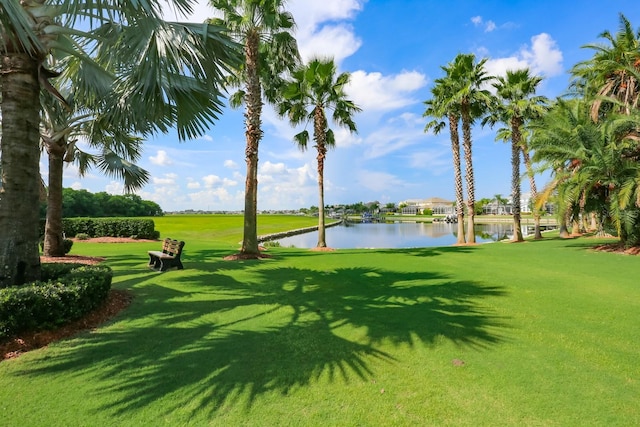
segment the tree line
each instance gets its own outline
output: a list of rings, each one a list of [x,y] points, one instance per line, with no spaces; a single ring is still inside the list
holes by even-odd
[[[148,200],[144,200],[139,196],[135,194],[114,195],[104,192],[92,193],[86,190],[75,190],[71,188],[65,188],[62,193],[63,197],[63,208],[62,213],[64,218],[81,217],[127,217],[160,216],[164,215],[163,211],[157,203]],[[46,212],[46,204],[42,204],[41,215]]]
[[[430,118],[424,130],[438,133],[448,128],[451,143],[458,222],[458,243],[465,243],[464,215],[467,216],[467,243],[474,243],[475,185],[473,174],[472,139],[472,125],[502,126],[496,131],[496,140],[511,143],[511,194],[514,225],[514,241],[521,241],[520,212],[521,159],[524,163],[534,202],[535,237],[540,239],[540,215],[545,204],[551,200],[558,208],[561,235],[567,235],[570,226],[574,234],[592,230],[601,236],[611,234],[618,235],[625,246],[640,245],[640,83],[640,30],[634,30],[630,22],[621,13],[619,30],[614,33],[605,31],[599,35],[605,42],[583,46],[594,51],[593,57],[574,66],[571,71],[571,83],[565,95],[552,100],[535,94],[542,78],[531,74],[530,69],[508,70],[504,76],[489,76],[485,68],[486,58],[477,60],[474,54],[458,54],[451,63],[441,67],[445,75],[435,80],[423,116]],[[537,170],[549,170],[553,180],[539,193],[534,177]],[[463,159],[460,148],[460,126],[462,130]],[[465,185],[467,192],[465,207],[463,191]]]

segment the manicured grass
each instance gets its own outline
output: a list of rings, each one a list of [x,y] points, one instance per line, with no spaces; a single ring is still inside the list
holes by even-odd
[[[185,238],[184,270],[159,273],[146,270],[146,250],[157,247],[152,243],[112,244],[75,243],[72,253],[106,256],[115,273],[114,288],[130,289],[136,296],[132,305],[106,326],[0,364],[0,425],[80,425],[351,426],[494,425],[621,426],[640,425],[640,374],[638,332],[640,328],[640,258],[589,250],[597,241],[587,238],[564,240],[551,237],[539,242],[397,250],[343,250],[322,253],[290,248],[271,248],[272,258],[255,261],[223,261],[223,257],[237,251],[242,219],[229,217],[231,232],[220,238],[215,225],[199,231],[169,217],[157,224],[164,237]]]

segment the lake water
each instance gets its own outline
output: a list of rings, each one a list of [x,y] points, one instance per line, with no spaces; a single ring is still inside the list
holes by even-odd
[[[450,224],[442,222],[429,223],[413,222],[397,222],[393,223],[353,223],[326,228],[326,242],[328,247],[345,249],[352,248],[401,248],[447,246],[455,244],[456,240],[457,224]],[[513,234],[513,227],[511,223],[496,223],[494,224],[477,224],[475,231],[477,243],[491,242],[510,238]],[[282,247],[312,248],[317,245],[317,231],[308,233],[277,239]],[[523,233],[525,237],[529,231],[527,226],[523,226]]]

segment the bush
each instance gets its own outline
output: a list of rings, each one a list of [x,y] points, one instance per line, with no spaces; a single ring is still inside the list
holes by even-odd
[[[6,338],[23,331],[49,329],[79,318],[102,304],[106,299],[111,288],[112,272],[110,268],[105,266],[85,266],[77,264],[42,264],[42,271],[43,280],[17,287],[12,287],[0,289],[0,339]]]
[[[87,240],[91,237],[86,233],[79,233],[75,236],[77,240]]]
[[[70,252],[73,245],[73,241],[69,239],[63,239],[63,245],[64,253],[65,255],[69,253]]]
[[[64,253],[65,255],[69,253],[70,252],[73,245],[73,241],[69,239],[63,239],[63,247]],[[40,245],[40,249],[43,253],[44,249],[44,240],[43,236],[40,240],[39,245]]]
[[[76,237],[80,234],[84,234],[90,237],[127,237],[135,235],[140,239],[155,239],[159,238],[160,233],[155,230],[155,224],[153,220],[149,219],[117,218],[65,218],[63,221],[63,227],[67,236]]]

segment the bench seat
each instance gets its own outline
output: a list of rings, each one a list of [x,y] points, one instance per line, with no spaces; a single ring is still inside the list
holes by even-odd
[[[166,238],[163,242],[163,246],[161,251],[148,251],[149,259],[148,267],[158,271],[166,271],[170,268],[175,267],[180,270],[184,268],[180,258],[182,253],[185,242]]]

